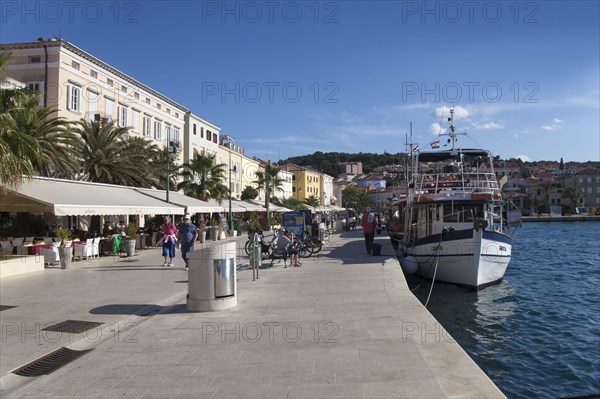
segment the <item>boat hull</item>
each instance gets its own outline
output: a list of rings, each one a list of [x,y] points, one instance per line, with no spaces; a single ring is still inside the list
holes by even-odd
[[[431,279],[435,276],[435,280],[456,284],[477,290],[501,281],[503,277],[511,258],[512,240],[510,236],[494,231],[488,231],[470,229],[446,232],[425,237],[416,241],[414,246],[406,249],[399,257],[402,264],[402,257],[414,257],[418,265],[415,274]]]

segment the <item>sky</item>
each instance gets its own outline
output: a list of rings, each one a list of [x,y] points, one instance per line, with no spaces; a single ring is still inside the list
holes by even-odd
[[[454,108],[456,129],[468,135],[459,137],[458,145],[465,148],[485,148],[504,159],[586,161],[600,161],[600,9],[597,1],[281,1],[72,1],[28,2],[0,1],[0,43],[17,43],[58,36],[158,91],[221,128],[221,133],[232,136],[248,155],[275,161],[316,152],[405,152],[405,139],[412,121],[412,141],[423,150],[431,149],[429,144],[448,129],[449,108]]]

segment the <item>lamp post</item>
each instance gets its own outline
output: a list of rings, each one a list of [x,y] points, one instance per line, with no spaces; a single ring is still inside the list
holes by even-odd
[[[170,175],[169,166],[170,168],[169,162],[170,154],[169,150],[170,134],[170,129],[168,129],[167,132],[167,141],[166,162],[166,202],[169,203],[169,199],[170,179]]]
[[[229,137],[228,145],[229,149],[229,231],[233,231],[232,205],[232,174],[231,176],[232,170],[235,174],[237,171],[235,167],[232,168],[231,162],[231,158],[232,146],[233,138]]]

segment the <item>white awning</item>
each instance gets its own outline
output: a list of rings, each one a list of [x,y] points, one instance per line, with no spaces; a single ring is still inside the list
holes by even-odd
[[[175,191],[169,191],[169,203],[185,207],[187,212],[191,214],[199,213],[203,213],[224,212],[224,206],[214,205],[204,201],[188,196]],[[164,201],[166,201],[166,190],[146,189],[136,188],[136,190],[142,193]]]
[[[35,213],[48,212],[57,216],[104,215],[112,215],[185,214],[185,208],[174,204],[169,204],[163,201],[141,193],[131,187],[39,177],[23,181],[22,186],[15,190],[5,188],[5,192],[0,194],[0,211],[7,212],[31,212]]]
[[[274,204],[270,202],[269,205],[269,211],[272,212],[290,212],[291,210],[285,207],[278,205]],[[260,202],[256,200],[246,200],[245,202],[256,205],[261,207],[261,211],[266,211],[262,201]]]
[[[234,203],[240,207],[242,207],[251,212],[253,211],[258,212],[265,212],[266,210],[263,206],[258,204],[246,201],[241,201],[236,200],[231,202]],[[226,205],[226,200],[225,203]]]
[[[223,199],[220,204],[217,200],[213,199],[208,199],[207,202],[210,206],[220,207],[221,210],[218,212],[228,212],[229,210],[229,200],[227,199]],[[232,200],[231,203],[232,204],[231,208],[233,213],[237,213],[246,212],[246,208],[241,206],[236,203],[238,201]]]

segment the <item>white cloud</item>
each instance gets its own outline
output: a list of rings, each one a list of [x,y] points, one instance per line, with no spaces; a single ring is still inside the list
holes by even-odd
[[[482,129],[486,130],[495,129],[500,129],[505,127],[502,123],[491,122],[481,123],[476,122],[472,124],[475,129]]]
[[[444,133],[446,129],[442,127],[439,123],[436,122],[431,124],[429,131],[432,135],[437,136],[442,133]]]
[[[528,156],[524,155],[519,155],[518,154],[517,159],[521,159],[524,162],[530,162],[530,158]]]
[[[552,131],[560,130],[563,128],[564,120],[554,117],[551,124],[541,126],[541,128],[545,130]]]
[[[461,106],[454,106],[454,119],[458,120],[459,119],[463,119],[468,117],[472,114],[469,110]],[[439,118],[446,117],[447,119],[450,115],[450,108],[446,106],[443,106],[436,108],[433,114],[434,117]]]

